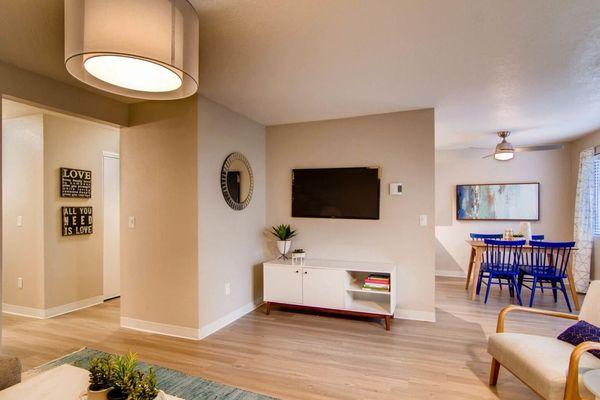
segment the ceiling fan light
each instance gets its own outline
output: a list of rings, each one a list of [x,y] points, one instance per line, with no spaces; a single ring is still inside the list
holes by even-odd
[[[514,158],[514,151],[498,151],[494,154],[494,158],[499,161],[506,161],[510,160]]]

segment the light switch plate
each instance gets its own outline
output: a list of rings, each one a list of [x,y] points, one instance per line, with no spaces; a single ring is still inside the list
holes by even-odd
[[[128,220],[128,224],[129,228],[133,229],[134,227],[135,229],[135,217],[133,216],[129,216]]]
[[[390,183],[389,187],[389,191],[390,195],[402,195],[403,191],[403,187],[402,183]]]
[[[17,216],[17,225],[18,227],[22,227],[23,225],[23,217],[21,216]]]
[[[420,215],[420,220],[419,218],[420,226],[427,226],[428,223],[427,218],[428,220],[427,215]]]

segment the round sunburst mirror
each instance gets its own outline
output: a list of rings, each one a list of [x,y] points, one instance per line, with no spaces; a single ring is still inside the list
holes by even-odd
[[[227,204],[234,210],[242,210],[247,207],[251,200],[253,192],[253,188],[254,182],[252,170],[249,162],[245,156],[237,151],[228,155],[223,164],[221,171],[220,181],[222,193]]]

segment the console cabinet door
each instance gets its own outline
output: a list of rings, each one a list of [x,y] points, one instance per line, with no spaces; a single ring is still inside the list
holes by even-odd
[[[344,277],[345,271],[337,270],[305,267],[302,269],[303,285],[303,304],[309,306],[338,309],[344,309]]]
[[[264,264],[264,301],[294,304],[302,304],[302,271],[300,267],[281,265],[276,265]]]

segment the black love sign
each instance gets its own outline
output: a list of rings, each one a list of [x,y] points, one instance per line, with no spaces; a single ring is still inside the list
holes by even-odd
[[[67,236],[91,234],[93,233],[93,211],[92,207],[62,207],[62,236]]]
[[[60,179],[60,187],[61,197],[74,198],[91,198],[92,171],[67,168],[61,168],[60,171],[61,178]]]

